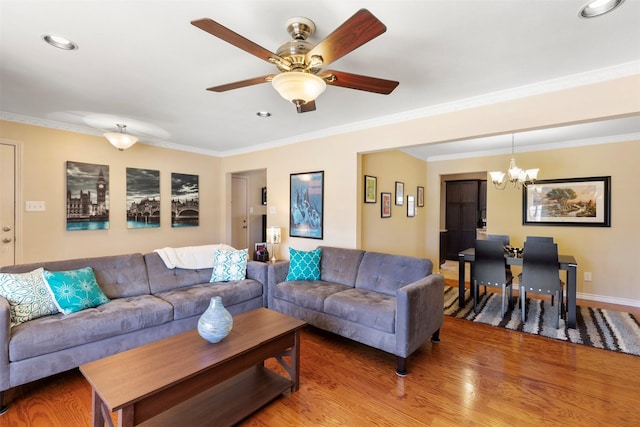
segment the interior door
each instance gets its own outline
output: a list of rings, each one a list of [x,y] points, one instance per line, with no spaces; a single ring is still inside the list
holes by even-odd
[[[446,182],[446,210],[447,248],[446,247],[447,254],[446,258],[450,260],[458,260],[457,254],[461,251],[474,246],[476,235],[476,228],[478,224],[478,193],[479,185],[478,181],[472,180],[467,180],[463,181],[450,181]]]
[[[16,197],[15,188],[16,176],[16,147],[10,144],[0,143],[0,266],[11,265],[15,264],[15,256],[16,248],[15,244],[16,206],[15,201]]]
[[[232,194],[231,198],[232,222],[232,246],[237,249],[243,249],[248,247],[248,218],[247,207],[248,181],[246,177],[236,176],[232,176]],[[253,254],[252,249],[248,253]]]

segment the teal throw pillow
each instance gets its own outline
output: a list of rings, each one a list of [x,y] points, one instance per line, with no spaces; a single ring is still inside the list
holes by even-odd
[[[213,253],[213,270],[210,282],[223,282],[240,280],[244,280],[246,277],[246,270],[248,253],[248,249],[236,250],[215,249]]]
[[[103,292],[97,283],[93,269],[89,266],[81,269],[66,271],[52,271],[44,270],[43,275],[46,282],[56,304],[61,312],[66,315],[89,308],[96,307],[110,301]]]
[[[320,269],[321,249],[317,249],[310,251],[303,251],[289,248],[290,261],[289,270],[286,279],[287,281],[300,280],[320,280]]]
[[[45,282],[43,278],[43,267],[26,273],[0,273],[0,295],[9,301],[9,306],[11,327],[15,326],[33,319],[47,315],[58,313],[58,309],[54,302]]]

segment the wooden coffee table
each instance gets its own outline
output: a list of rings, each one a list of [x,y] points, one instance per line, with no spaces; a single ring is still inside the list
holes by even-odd
[[[117,412],[119,426],[132,426],[144,423],[155,426],[192,426],[231,425],[243,419],[283,393],[299,389],[299,331],[306,322],[266,309],[262,308],[234,317],[233,329],[225,339],[215,344],[208,343],[193,330],[82,365],[80,370],[92,386],[93,426],[112,425],[110,412]],[[274,356],[288,374],[289,379],[264,367],[264,361]],[[290,357],[289,364],[282,357]]]

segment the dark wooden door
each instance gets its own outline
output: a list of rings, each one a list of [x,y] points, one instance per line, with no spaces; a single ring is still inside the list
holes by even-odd
[[[458,253],[463,250],[474,246],[479,218],[479,181],[475,180],[466,180],[464,181],[450,181],[446,182],[446,212],[447,246],[447,253],[446,258],[450,260],[457,260]]]

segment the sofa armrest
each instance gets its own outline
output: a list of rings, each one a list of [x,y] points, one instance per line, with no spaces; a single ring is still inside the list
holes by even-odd
[[[246,275],[247,279],[252,279],[257,281],[261,283],[263,288],[263,306],[266,307],[267,305],[268,291],[268,268],[266,264],[262,262],[252,261],[254,260],[247,260],[247,266]]]
[[[397,356],[407,357],[419,347],[441,327],[444,316],[444,277],[439,274],[432,274],[396,290],[396,338]]]
[[[289,270],[289,261],[278,261],[275,263],[268,263],[268,296],[267,307],[273,307],[273,298],[275,286],[280,283],[285,281]]]
[[[9,370],[9,343],[11,335],[10,306],[8,300],[3,297],[0,297],[0,392],[8,389],[10,385]],[[0,402],[0,407],[2,406],[2,402]]]

